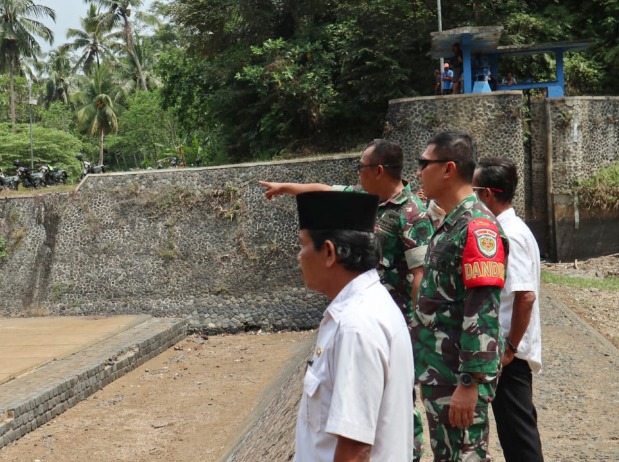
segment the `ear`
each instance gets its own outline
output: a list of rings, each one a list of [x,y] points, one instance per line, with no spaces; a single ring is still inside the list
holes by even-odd
[[[323,249],[325,250],[326,254],[326,258],[325,263],[326,267],[331,268],[335,264],[337,259],[335,247],[332,241],[328,240],[326,240],[323,245]]]
[[[444,178],[450,178],[456,175],[456,171],[457,167],[455,162],[447,162],[445,165],[445,169]]]

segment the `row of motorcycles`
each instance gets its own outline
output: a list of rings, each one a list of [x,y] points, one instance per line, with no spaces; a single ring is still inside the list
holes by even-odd
[[[63,169],[57,169],[48,164],[40,165],[37,172],[32,172],[29,168],[22,165],[17,160],[15,164],[17,168],[15,175],[7,176],[0,170],[0,188],[6,188],[18,190],[20,184],[27,188],[37,188],[67,183],[68,175],[67,171]]]
[[[9,189],[18,190],[20,184],[27,188],[38,188],[63,184],[67,184],[68,176],[67,170],[55,168],[48,164],[43,164],[38,167],[38,171],[34,172],[29,168],[21,164],[18,159],[13,163],[16,167],[16,171],[15,175],[7,176],[0,169],[0,189]],[[106,169],[104,165],[93,165],[91,162],[80,159],[82,163],[82,167],[80,176],[80,180],[89,174],[94,174],[105,173]]]

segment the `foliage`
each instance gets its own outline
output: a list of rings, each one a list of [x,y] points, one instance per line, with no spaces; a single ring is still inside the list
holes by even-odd
[[[381,134],[389,99],[433,94],[433,71],[439,64],[430,59],[431,33],[437,29],[436,2],[421,0],[339,0],[164,0],[154,2],[154,14],[144,11],[143,0],[85,0],[80,28],[69,30],[69,41],[46,56],[41,54],[38,40],[50,40],[49,31],[37,20],[54,16],[53,10],[28,0],[0,0],[0,122],[27,123],[31,109],[35,126],[63,130],[75,137],[84,134],[81,151],[91,160],[97,158],[119,169],[150,167],[175,155],[188,164],[208,165],[319,152],[349,150]],[[467,26],[502,25],[501,44],[523,44],[595,38],[596,45],[585,51],[565,55],[566,95],[619,95],[614,76],[619,66],[619,0],[540,0],[442,0],[442,25],[444,30]],[[504,58],[499,64],[500,75],[511,72],[519,79],[554,79],[556,67],[554,55],[541,53],[532,56]],[[32,94],[40,100],[37,106],[29,107],[26,75],[32,86]]]
[[[591,209],[612,210],[619,210],[619,162],[609,167],[599,170],[595,175],[580,182],[576,187],[580,202],[587,208]]]
[[[40,164],[48,163],[56,167],[67,169],[70,176],[75,177],[79,175],[79,163],[75,157],[75,153],[80,152],[82,148],[82,143],[78,138],[64,131],[40,126],[33,126],[33,155],[35,168]],[[14,132],[9,124],[3,122],[0,126],[0,167],[4,173],[14,171],[13,162],[18,159],[25,165],[30,165],[30,135],[29,124],[17,124]]]
[[[52,44],[53,38],[53,32],[41,22],[37,18],[49,17],[55,21],[55,14],[54,10],[44,5],[36,4],[31,0],[3,0],[0,4],[0,64],[2,68],[9,71],[10,83],[10,97],[11,119],[12,123],[16,124],[14,78],[19,72],[20,58],[25,57],[33,57],[41,52],[41,48],[35,37],[39,37]]]
[[[51,128],[68,132],[73,132],[75,129],[75,114],[71,107],[61,102],[55,102],[50,104],[48,108],[40,113],[40,126],[47,128]]]
[[[83,69],[84,73],[88,74],[95,63],[98,67],[103,61],[108,61],[113,64],[117,59],[114,53],[114,49],[119,47],[118,40],[122,37],[118,31],[111,31],[104,26],[99,20],[100,12],[95,4],[91,3],[88,8],[86,17],[80,19],[81,29],[70,28],[67,32],[67,37],[74,40],[61,46],[61,50],[79,50],[79,57],[74,67]]]
[[[179,128],[171,114],[161,109],[159,93],[155,92],[141,92],[130,98],[127,104],[127,110],[122,113],[118,120],[119,129],[118,134],[108,137],[108,150],[113,153],[125,168],[129,165],[139,165],[143,168],[156,166],[158,160],[167,157],[176,153],[176,147],[181,145],[178,132]],[[128,155],[134,157],[127,159]]]
[[[82,91],[74,94],[74,101],[81,106],[76,115],[79,129],[88,135],[99,138],[99,164],[103,164],[103,148],[106,135],[118,131],[118,112],[122,110],[120,103],[125,97],[122,87],[116,84],[111,69],[106,63],[93,69],[90,75],[82,79]]]
[[[3,237],[0,236],[0,263],[8,257],[8,254],[5,241]]]

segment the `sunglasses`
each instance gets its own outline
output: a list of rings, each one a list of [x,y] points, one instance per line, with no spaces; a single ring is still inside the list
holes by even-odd
[[[359,162],[356,167],[356,169],[359,173],[363,168],[370,167],[374,167],[381,166],[384,168],[398,168],[402,166],[400,165],[382,164],[378,163],[368,164],[363,164]]]
[[[420,157],[417,159],[419,166],[419,170],[423,170],[431,164],[436,163],[458,162],[457,160],[447,159],[428,159]]]
[[[503,190],[499,188],[487,187],[478,186],[474,186],[472,187],[474,191],[482,191],[486,189],[490,190],[491,191],[499,193],[503,193],[504,192]]]

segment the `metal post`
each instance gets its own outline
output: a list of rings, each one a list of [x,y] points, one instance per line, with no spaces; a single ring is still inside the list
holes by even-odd
[[[32,121],[32,94],[31,83],[32,82],[28,81],[29,93],[29,111],[30,133],[30,153],[31,167],[31,171],[34,171],[33,154],[33,144]]]
[[[438,20],[438,31],[442,33],[442,13],[441,0],[437,0]],[[439,69],[441,73],[441,77],[443,75],[444,67],[444,58],[440,56],[440,65]]]

